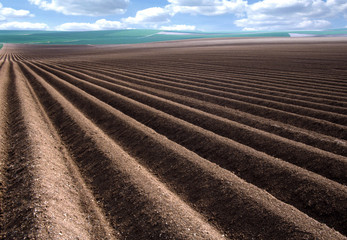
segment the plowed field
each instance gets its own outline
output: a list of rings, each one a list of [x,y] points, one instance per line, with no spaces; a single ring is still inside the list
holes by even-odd
[[[0,53],[0,173],[1,239],[330,239],[347,239],[347,38],[287,39],[231,39],[195,40],[150,44],[115,46],[50,46],[5,44]]]

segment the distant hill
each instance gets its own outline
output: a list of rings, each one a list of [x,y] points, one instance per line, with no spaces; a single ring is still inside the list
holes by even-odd
[[[338,29],[323,31],[294,31],[272,32],[200,32],[196,31],[192,32],[178,31],[166,31],[154,30],[133,29],[129,30],[119,30],[97,31],[64,32],[60,31],[22,31],[0,30],[0,43],[15,43],[38,44],[67,44],[71,45],[92,44],[129,44],[153,42],[189,39],[204,38],[239,37],[297,37],[314,36],[318,37],[331,36],[347,36],[347,29]]]

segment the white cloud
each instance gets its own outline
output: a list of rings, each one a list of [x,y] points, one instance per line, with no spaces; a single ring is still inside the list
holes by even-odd
[[[55,30],[62,31],[87,31],[108,30],[123,29],[127,29],[129,25],[125,22],[113,21],[109,21],[105,19],[102,19],[98,20],[94,23],[87,23],[75,22],[65,23],[56,27]],[[185,30],[186,31],[192,31],[196,30],[196,27],[192,25],[172,25],[168,26],[163,26],[158,29],[165,30],[173,30],[181,31]],[[136,21],[132,22],[132,21],[128,23],[138,23]],[[155,27],[153,28],[157,28],[159,27]]]
[[[19,22],[13,21],[15,22],[9,22],[1,23],[0,26],[0,30],[48,30],[49,28],[47,24],[43,23],[39,23],[23,22]]]
[[[134,17],[130,17],[122,19],[123,22],[131,25],[140,25],[149,27],[154,28],[158,28],[158,25],[162,24],[169,23],[172,17],[178,13],[186,13],[196,15],[196,14],[207,15],[219,15],[227,13],[232,13],[239,14],[243,12],[247,2],[243,0],[177,0],[168,0],[169,4],[164,7],[153,7],[138,11]],[[181,28],[187,27],[191,29],[193,26],[183,25],[177,25],[172,27]]]
[[[321,30],[329,28],[332,24],[326,20],[317,20],[291,19],[278,19],[278,18],[258,20],[251,19],[247,18],[249,19],[244,19],[236,20],[235,23],[238,27],[242,27],[244,31],[260,31],[283,30]]]
[[[66,15],[76,15],[97,16],[124,13],[128,5],[129,0],[53,0],[49,1],[43,0],[29,0],[30,3],[36,5],[45,10],[51,10],[62,13]]]
[[[196,26],[192,25],[172,25],[170,26],[164,26],[160,27],[160,30],[175,31],[194,31],[196,30]]]
[[[345,0],[327,0],[327,6],[332,9],[332,12],[335,13],[342,13],[347,20],[347,1]]]
[[[219,15],[229,13],[241,14],[244,10],[247,4],[247,2],[243,0],[177,0],[168,0],[169,4],[164,7],[153,7],[138,11],[134,17],[130,17],[122,19],[124,23],[136,25],[149,26],[153,28],[158,28],[158,25],[162,24],[169,23],[172,17],[179,13],[183,13],[195,15],[197,14],[204,15]],[[185,25],[178,25],[182,27]]]
[[[108,21],[104,19],[99,19],[101,20],[98,20],[94,23],[76,23],[78,22],[65,23],[56,27],[56,30],[63,31],[85,31],[104,30],[110,30],[121,29],[126,28],[124,24],[118,21]]]
[[[174,25],[170,20],[177,14],[185,14],[211,16],[227,14],[232,14],[239,18],[233,23],[244,30],[255,30],[259,31],[278,30],[302,30],[307,29],[314,30],[325,29],[331,27],[330,19],[336,16],[343,15],[347,18],[347,0],[258,0],[251,4],[246,0],[167,0],[168,4],[164,7],[152,7],[138,11],[135,16],[124,18],[119,21],[109,21],[101,19],[93,23],[84,22],[80,23],[76,22],[65,23],[56,27],[57,30],[73,31],[76,30],[91,30],[122,29],[132,27],[139,27],[154,28],[164,30],[195,30],[197,27],[190,25]],[[114,14],[125,12],[130,0],[27,0],[45,10],[51,10],[68,15],[81,15],[94,16]],[[24,17],[33,16],[29,11],[23,10],[17,10],[9,8],[3,8],[0,2],[0,21],[8,20],[9,16],[14,17]]]
[[[211,16],[216,15],[220,15],[230,13],[240,15],[244,12],[247,5],[247,1],[241,0],[168,0],[169,3],[168,8],[172,9],[173,13],[184,13],[196,15],[198,14],[203,15]]]
[[[314,30],[323,29],[330,27],[330,22],[326,19],[334,15],[332,8],[328,6],[328,3],[322,0],[288,0],[284,1],[270,0],[263,0],[247,6],[247,17],[242,19],[237,20],[234,22],[236,26],[241,27],[245,30],[296,30],[310,29]]]
[[[29,12],[31,11],[23,10],[17,10],[12,8],[4,7],[0,2],[0,20],[5,20],[9,18],[11,19],[16,18],[31,17],[35,16]]]
[[[143,10],[138,11],[135,16],[136,17],[130,17],[123,19],[124,22],[130,24],[143,24],[141,25],[150,24],[165,23],[170,21],[170,19],[173,15],[174,14],[167,9],[168,8],[153,7],[152,8],[148,8]]]
[[[40,23],[22,22],[15,21],[15,19],[31,17],[35,16],[29,12],[31,11],[23,10],[17,10],[12,8],[4,7],[0,2],[0,30],[44,30],[48,29],[48,25],[44,23]]]
[[[306,20],[301,22],[297,25],[298,29],[327,29],[332,24],[329,21],[325,20]]]
[[[248,6],[247,11],[248,14],[257,15],[262,15],[279,16],[283,17],[288,16],[292,16],[294,15],[298,17],[323,17],[328,15],[330,11],[325,2],[321,0],[288,0],[284,1],[268,0],[263,0]]]
[[[31,14],[30,13],[30,12],[26,10],[17,10],[10,8],[0,8],[0,15],[5,17],[12,18],[30,17],[32,17],[35,15]]]

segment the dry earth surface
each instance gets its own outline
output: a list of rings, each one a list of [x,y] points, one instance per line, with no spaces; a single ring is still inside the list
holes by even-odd
[[[1,239],[335,239],[347,239],[347,38],[314,38],[284,39],[231,39],[197,40],[163,43],[115,46],[49,46],[5,44],[1,51],[0,70],[0,172]]]

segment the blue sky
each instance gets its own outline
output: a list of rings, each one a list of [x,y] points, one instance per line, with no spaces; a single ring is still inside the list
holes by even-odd
[[[57,30],[68,31],[124,29],[138,28],[168,30],[224,31],[270,31],[293,30],[320,30],[347,27],[347,0],[236,0],[0,0],[0,29],[47,30]]]

